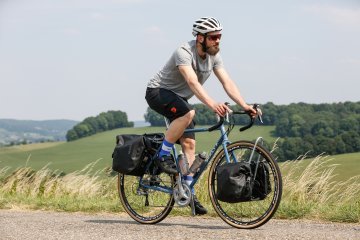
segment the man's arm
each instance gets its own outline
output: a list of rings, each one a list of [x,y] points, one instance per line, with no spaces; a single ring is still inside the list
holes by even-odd
[[[214,72],[217,77],[223,86],[224,89],[229,97],[239,105],[245,110],[247,111],[251,111],[256,114],[256,112],[251,106],[246,103],[241,95],[239,90],[235,83],[234,82],[230,77],[224,68],[220,67],[222,68],[214,68]]]
[[[205,104],[215,112],[221,116],[223,116],[227,113],[225,112],[231,110],[223,103],[218,103],[211,98],[207,93],[199,82],[196,74],[192,67],[187,65],[181,65],[177,67],[191,89],[195,95],[199,100]]]

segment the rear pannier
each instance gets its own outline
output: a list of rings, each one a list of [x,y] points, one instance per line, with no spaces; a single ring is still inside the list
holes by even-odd
[[[117,172],[122,173],[128,175],[140,176],[144,174],[146,166],[148,159],[152,157],[160,146],[165,136],[161,133],[156,133],[154,134],[137,135],[135,134],[125,134],[116,136],[116,145],[112,155],[113,161],[112,169]]]

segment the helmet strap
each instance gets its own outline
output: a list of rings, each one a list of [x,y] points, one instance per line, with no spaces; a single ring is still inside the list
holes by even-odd
[[[202,48],[202,50],[204,53],[208,53],[207,52],[206,42],[207,34],[202,35],[204,36],[204,40],[201,44]]]

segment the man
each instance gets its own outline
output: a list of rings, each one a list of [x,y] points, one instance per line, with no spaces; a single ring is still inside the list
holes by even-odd
[[[171,148],[179,140],[190,167],[195,158],[195,138],[194,133],[184,133],[185,128],[194,128],[193,120],[195,112],[187,100],[194,95],[202,102],[220,116],[224,116],[230,109],[223,103],[219,103],[209,96],[202,86],[209,77],[212,72],[214,72],[228,96],[245,110],[253,114],[257,113],[250,105],[246,104],[234,82],[231,79],[224,68],[222,60],[219,52],[219,48],[222,26],[218,20],[212,17],[204,17],[197,20],[193,25],[193,34],[196,39],[182,45],[176,50],[163,68],[152,78],[148,84],[145,97],[150,107],[157,112],[169,119],[171,123],[166,132],[164,140],[156,164],[165,172],[169,174],[177,174],[176,167],[170,155]],[[195,197],[195,208],[196,214],[205,214],[207,211]],[[190,184],[192,180],[192,175],[185,176],[186,183]]]

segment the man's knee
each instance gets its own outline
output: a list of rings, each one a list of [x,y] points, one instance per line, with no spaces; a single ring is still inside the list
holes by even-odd
[[[190,111],[183,116],[183,117],[187,119],[189,123],[190,124],[195,116],[195,110],[190,110]]]
[[[190,138],[186,137],[187,138],[183,137],[182,137],[180,141],[183,147],[185,147],[187,149],[195,149],[195,143],[196,143],[195,139]]]

